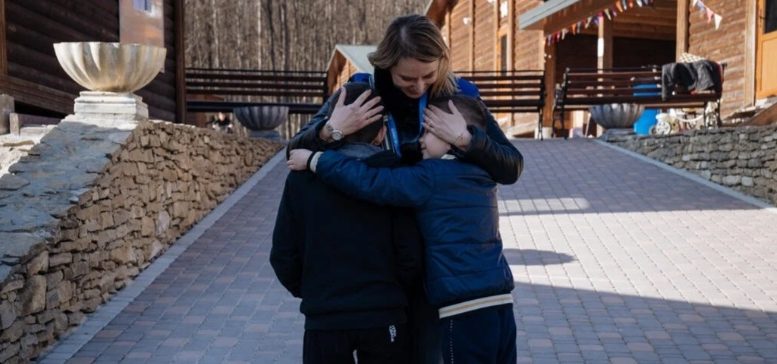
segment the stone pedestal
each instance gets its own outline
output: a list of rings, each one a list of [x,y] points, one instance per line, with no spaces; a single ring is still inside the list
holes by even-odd
[[[117,126],[123,124],[133,124],[148,119],[148,108],[146,104],[142,102],[142,98],[132,93],[122,93],[91,91],[83,91],[78,98],[75,99],[74,114],[68,116],[63,120],[106,126]]]
[[[621,140],[627,137],[631,136],[636,135],[633,129],[625,128],[612,128],[608,129],[602,134],[601,138],[605,141]]]
[[[4,94],[0,94],[0,135],[9,133],[10,129],[10,114],[14,112],[14,100],[11,96]]]
[[[275,130],[252,130],[248,129],[248,136],[253,139],[257,139],[262,138],[271,140],[281,142],[281,136],[279,132]]]

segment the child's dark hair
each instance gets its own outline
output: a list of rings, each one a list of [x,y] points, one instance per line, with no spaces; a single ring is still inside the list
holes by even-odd
[[[484,130],[486,129],[486,122],[488,119],[488,111],[482,101],[473,97],[464,95],[454,95],[447,97],[435,98],[429,102],[429,105],[433,105],[441,109],[446,112],[451,112],[448,105],[448,101],[453,101],[456,107],[462,115],[468,125],[474,126]]]
[[[345,138],[346,142],[371,143],[378,134],[383,124],[382,120],[378,120],[347,136]],[[371,89],[367,83],[348,83],[343,86],[346,91],[345,105],[351,104],[366,91]],[[373,91],[365,102],[371,100],[378,95]],[[339,92],[332,97],[333,103],[339,98]],[[328,117],[331,117],[331,114],[334,109],[334,103],[329,112]]]

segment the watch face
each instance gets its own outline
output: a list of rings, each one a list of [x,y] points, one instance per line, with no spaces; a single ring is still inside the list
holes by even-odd
[[[338,141],[342,139],[343,135],[341,131],[336,129],[334,130],[333,130],[331,135],[333,140]]]

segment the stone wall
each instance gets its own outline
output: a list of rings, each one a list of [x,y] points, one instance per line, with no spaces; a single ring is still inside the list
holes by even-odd
[[[777,204],[777,127],[746,127],[744,128],[728,128],[692,131],[681,135],[641,137],[632,136],[611,138],[608,140],[614,144],[663,162],[672,166],[690,171],[716,183],[732,188],[749,195]]]
[[[0,177],[0,362],[25,362],[33,358],[70,328],[82,322],[85,313],[92,312],[126,284],[180,236],[260,167],[282,147],[278,144],[226,135],[210,130],[162,122],[147,122],[108,128],[64,120],[24,157],[10,168],[11,174]]]

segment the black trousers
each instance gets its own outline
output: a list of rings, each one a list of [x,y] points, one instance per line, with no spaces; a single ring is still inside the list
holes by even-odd
[[[442,336],[442,356],[445,364],[463,363],[470,364],[514,364],[517,360],[517,354],[516,339],[517,333],[512,304],[502,305],[484,308],[469,312],[440,319],[440,328]]]
[[[303,347],[303,364],[354,364],[354,351],[359,364],[384,364],[407,363],[409,359],[409,343],[407,329],[405,324],[396,324],[377,328],[346,330],[306,330],[304,334]]]

